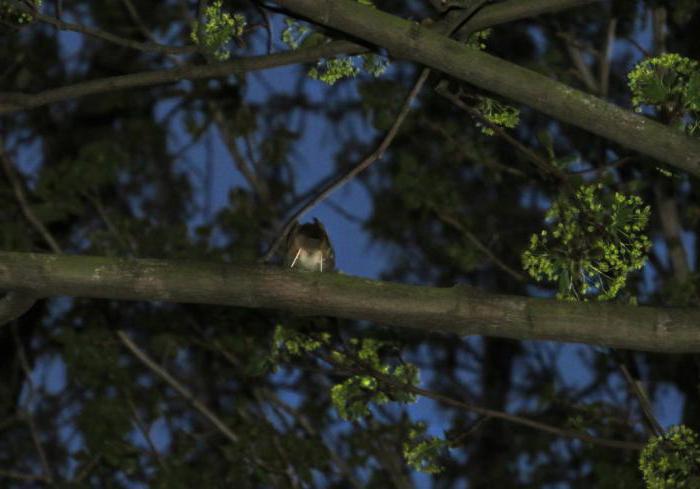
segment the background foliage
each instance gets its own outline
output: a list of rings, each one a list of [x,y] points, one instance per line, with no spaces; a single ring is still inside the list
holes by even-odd
[[[565,487],[637,488],[659,476],[638,470],[639,451],[607,448],[520,425],[469,407],[516,415],[601,438],[645,442],[652,433],[638,400],[624,383],[619,362],[644,382],[650,401],[669,423],[700,427],[697,355],[664,356],[549,343],[431,336],[330,319],[295,318],[276,312],[194,305],[58,299],[39,303],[27,315],[0,329],[0,475],[4,487],[192,487],[483,487],[516,488]],[[386,59],[372,54],[286,69],[267,79],[251,74],[88,96],[1,117],[0,130],[9,167],[0,185],[3,250],[57,252],[27,219],[28,207],[65,253],[248,262],[261,256],[292,209],[304,201],[312,181],[322,178],[321,149],[309,143],[310,133],[322,127],[334,172],[342,172],[371,152],[391,124],[420,67]],[[387,279],[443,286],[462,283],[499,293],[580,298],[617,288],[606,299],[668,305],[698,305],[696,233],[700,214],[696,179],[649,162],[615,144],[433,73],[388,153],[361,176],[358,186],[371,200],[367,215],[355,216],[341,193],[329,205],[338,230],[359,224],[382,256],[375,273]],[[0,0],[0,91],[32,93],[85,80],[245,56],[321,43],[339,34],[317,29],[253,2],[117,1],[65,0],[35,7],[31,2]],[[699,53],[700,1],[629,0],[606,2],[498,26],[469,42],[508,60],[695,134],[700,96]],[[124,347],[115,330],[122,330],[236,434],[233,439],[217,429],[180,393]],[[102,29],[125,39],[192,47],[178,56],[156,49],[135,49],[89,36],[59,31],[41,16],[55,17],[59,5],[62,20]],[[543,283],[527,279],[527,251],[543,254],[531,237],[562,223],[550,263],[539,263]],[[376,1],[376,7],[412,19],[436,14],[428,2]],[[699,451],[693,444],[677,457],[678,469],[690,482]],[[488,122],[503,123],[514,140],[539,154],[535,162]],[[213,176],[223,168],[237,176],[226,190]],[[435,88],[439,85],[477,111],[466,112]],[[691,443],[694,436],[679,428],[668,439]],[[644,452],[651,457],[669,446],[660,440]],[[354,243],[350,231],[332,237]],[[585,275],[593,262],[600,274]],[[28,202],[17,199],[18,185]]]

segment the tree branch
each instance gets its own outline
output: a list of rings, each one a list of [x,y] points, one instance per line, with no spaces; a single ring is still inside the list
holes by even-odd
[[[375,150],[356,165],[346,172],[321,187],[310,200],[288,218],[286,223],[276,239],[262,258],[262,262],[268,262],[272,257],[299,218],[326,198],[337,189],[349,182],[356,176],[382,157],[392,142],[398,132],[400,127],[410,111],[411,105],[419,93],[430,73],[430,69],[423,69],[409,93],[406,97],[399,112],[391,126]]]
[[[223,77],[233,74],[240,74],[292,64],[312,62],[324,57],[331,57],[341,54],[355,54],[366,51],[367,48],[347,41],[334,41],[324,45],[269,55],[243,58],[227,62],[208,65],[187,65],[171,69],[146,72],[97,79],[48,90],[35,94],[28,94],[16,92],[0,92],[0,115],[33,108],[57,102],[90,95],[138,87],[143,87],[176,82],[186,79],[190,80]]]
[[[191,54],[197,51],[198,47],[193,45],[187,46],[170,46],[152,42],[145,43],[124,38],[105,31],[84,25],[71,23],[56,18],[38,13],[35,17],[38,21],[49,24],[62,31],[71,31],[81,33],[87,35],[121,46],[145,52],[154,52],[166,54]]]
[[[278,4],[319,24],[338,30],[386,49],[393,57],[417,62],[445,73],[484,89],[522,103],[564,122],[569,123],[700,177],[700,140],[690,137],[679,131],[577,90],[544,76],[450,39],[426,27],[350,0],[277,0]]]
[[[480,335],[527,340],[537,339],[584,343],[658,352],[700,352],[700,310],[692,308],[659,308],[600,303],[580,303],[485,293],[464,285],[447,288],[408,285],[378,281],[332,273],[294,272],[281,267],[181,261],[0,252],[0,290],[26,290],[41,296],[65,296],[228,305],[241,307],[277,309],[303,315],[326,316],[372,321],[384,325],[416,328],[425,332],[457,334],[461,336]]]
[[[231,442],[235,444],[239,442],[238,436],[215,414],[210,410],[200,401],[183,385],[173,377],[164,369],[157,364],[131,340],[127,334],[122,330],[118,330],[116,334],[119,339],[126,348],[140,361],[150,370],[165,382],[171,387],[211,423]]]

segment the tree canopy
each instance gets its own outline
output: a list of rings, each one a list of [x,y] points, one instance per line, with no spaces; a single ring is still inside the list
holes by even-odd
[[[0,265],[0,477],[2,487],[226,487],[259,488],[510,487],[700,488],[700,321],[696,235],[700,215],[697,188],[700,171],[700,2],[696,0],[438,0],[112,1],[0,0],[0,153],[3,232]],[[320,216],[335,248],[336,271],[300,271],[282,260],[294,223]]]

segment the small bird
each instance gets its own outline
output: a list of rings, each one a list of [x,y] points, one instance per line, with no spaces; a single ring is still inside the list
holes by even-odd
[[[296,267],[304,270],[315,271],[333,271],[335,268],[335,257],[333,248],[327,233],[323,225],[318,219],[314,218],[313,222],[300,225],[297,221],[289,234],[287,240],[287,246],[285,262],[290,268]]]

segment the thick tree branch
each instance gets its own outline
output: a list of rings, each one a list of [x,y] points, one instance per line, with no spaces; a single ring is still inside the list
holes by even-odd
[[[552,13],[601,1],[601,0],[508,0],[489,5],[480,10],[468,23],[465,27],[471,31],[479,30],[496,25],[514,21],[519,19],[535,17],[543,14]]]
[[[423,26],[351,0],[276,0],[280,5],[319,24],[338,30],[386,49],[393,57],[414,61],[443,72],[481,88],[530,106],[561,121],[569,123],[700,177],[700,140],[587,94],[539,74],[460,43]]]
[[[35,94],[27,94],[19,92],[0,92],[0,115],[41,106],[88,95],[138,87],[143,87],[180,81],[184,79],[202,79],[219,77],[291,64],[315,61],[323,57],[332,57],[339,54],[357,54],[368,51],[366,47],[347,41],[335,41],[322,46],[266,56],[253,57],[207,66],[206,70],[199,66],[184,66],[174,69],[132,74],[83,82],[68,86],[51,89]],[[460,31],[472,31],[522,18],[565,9],[601,0],[531,0],[525,4],[519,0],[510,0],[482,9],[462,27]],[[441,23],[442,28],[447,29],[453,19],[459,17],[459,12],[454,12]]]
[[[373,321],[379,324],[420,329],[429,332],[505,337],[523,340],[532,339],[578,342],[640,350],[666,352],[700,352],[700,310],[689,308],[658,308],[596,303],[578,303],[483,293],[466,286],[439,288],[382,282],[332,273],[293,272],[280,267],[191,262],[174,260],[154,260],[0,252],[0,289],[26,290],[41,296],[63,296],[214,304],[283,310],[298,314],[328,316]]]

